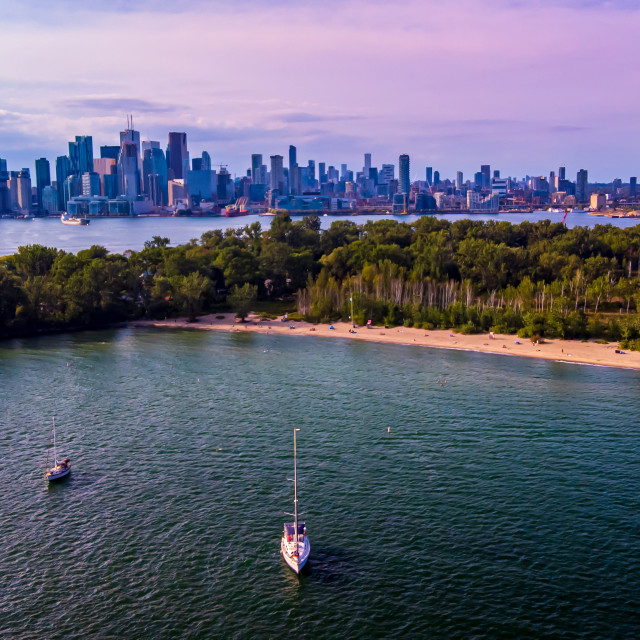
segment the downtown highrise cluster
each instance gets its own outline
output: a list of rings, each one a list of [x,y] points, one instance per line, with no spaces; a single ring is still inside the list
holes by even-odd
[[[0,211],[6,216],[39,214],[57,215],[61,212],[96,216],[145,214],[149,212],[238,215],[286,210],[292,213],[317,212],[371,212],[403,214],[411,212],[493,212],[502,209],[524,210],[551,206],[600,208],[637,203],[636,177],[631,177],[627,184],[618,179],[606,184],[589,184],[587,170],[578,170],[575,181],[568,179],[565,166],[547,176],[502,177],[500,171],[483,164],[469,181],[460,170],[453,179],[444,178],[433,167],[413,167],[408,153],[399,155],[397,163],[390,163],[374,166],[371,153],[365,153],[363,166],[354,170],[345,163],[333,165],[309,159],[303,164],[299,162],[297,147],[290,145],[287,156],[269,155],[267,163],[261,153],[252,154],[246,173],[233,177],[225,164],[212,168],[211,156],[205,151],[200,157],[190,158],[186,132],[169,132],[164,150],[159,141],[142,140],[129,117],[126,128],[119,134],[119,144],[102,146],[94,153],[92,136],[78,136],[68,143],[69,155],[57,156],[54,168],[47,158],[35,160],[35,186],[29,168],[9,172],[6,161],[0,158]]]

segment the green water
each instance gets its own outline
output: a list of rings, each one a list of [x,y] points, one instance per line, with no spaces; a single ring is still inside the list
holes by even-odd
[[[640,435],[638,426],[640,373],[489,355],[322,339],[184,331],[120,330],[0,343],[0,518],[0,638],[521,638],[634,638],[640,636]],[[311,559],[302,577],[295,576],[278,554],[284,512],[292,508],[292,427],[299,426],[299,501],[311,539]],[[52,415],[56,416],[61,453],[72,457],[73,473],[67,481],[47,487],[42,476]]]

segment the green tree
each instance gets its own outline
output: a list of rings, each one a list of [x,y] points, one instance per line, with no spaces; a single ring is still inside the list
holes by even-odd
[[[242,287],[234,286],[227,298],[227,301],[238,318],[243,322],[256,303],[257,299],[257,286],[246,283]]]

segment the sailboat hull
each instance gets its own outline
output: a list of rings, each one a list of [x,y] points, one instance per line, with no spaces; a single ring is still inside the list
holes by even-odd
[[[299,556],[295,557],[291,556],[287,548],[287,544],[284,538],[281,541],[281,552],[284,559],[288,566],[297,574],[299,574],[308,561],[310,554],[310,544],[308,538],[305,537],[304,542],[299,544]]]
[[[69,468],[60,472],[53,473],[49,473],[47,474],[47,478],[48,482],[54,482],[58,480],[60,480],[66,477],[70,474],[71,470],[70,466]]]

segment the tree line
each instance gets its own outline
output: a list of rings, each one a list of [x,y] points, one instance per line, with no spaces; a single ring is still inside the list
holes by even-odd
[[[523,337],[597,338],[621,342],[625,348],[640,348],[640,226],[624,229],[608,225],[569,228],[551,221],[511,223],[462,219],[451,223],[428,215],[410,223],[385,219],[358,224],[344,220],[334,221],[328,230],[321,231],[319,217],[312,214],[295,221],[286,213],[276,216],[266,231],[257,222],[238,229],[209,231],[186,244],[171,248],[168,238],[155,237],[141,250],[115,254],[98,245],[74,254],[40,245],[20,246],[17,253],[0,259],[0,334],[7,336],[71,328],[94,327],[143,317],[156,318],[187,315],[194,321],[199,313],[234,308],[242,317],[256,304],[272,300],[293,300],[301,317],[320,323],[349,318],[352,299],[355,322],[453,329],[469,333],[488,331],[516,333]]]

